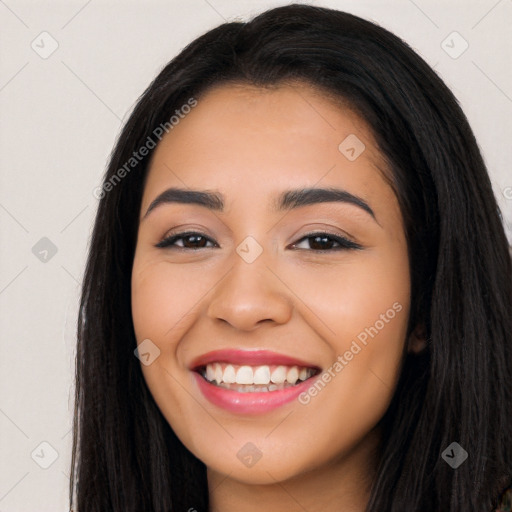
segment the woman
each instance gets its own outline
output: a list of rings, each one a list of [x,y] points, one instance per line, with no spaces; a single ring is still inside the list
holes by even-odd
[[[511,396],[512,268],[500,214],[476,140],[455,98],[429,66],[400,39],[372,23],[344,12],[303,5],[291,5],[266,11],[248,23],[226,23],[195,40],[164,68],[140,99],[119,138],[105,176],[84,279],[79,323],[72,483],[74,510],[229,511],[233,510],[474,511],[504,510],[512,473]]]

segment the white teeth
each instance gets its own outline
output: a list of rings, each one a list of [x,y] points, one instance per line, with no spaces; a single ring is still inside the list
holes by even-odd
[[[237,365],[214,362],[206,365],[203,375],[209,382],[213,382],[218,385],[243,392],[261,392],[272,391],[296,384],[300,381],[304,381],[316,373],[312,368],[281,365],[277,366],[263,365],[254,367],[247,365],[237,366]]]
[[[241,366],[238,370],[236,374],[236,383],[239,384],[253,384],[253,371],[251,367],[249,366]]]
[[[236,380],[236,376],[234,368],[232,365],[228,365],[224,371],[224,373],[222,379],[225,383],[234,383]]]
[[[294,366],[295,367],[290,368],[287,373],[286,376],[286,380],[291,384],[295,384],[299,377],[299,375],[298,368]]]
[[[215,374],[215,381],[219,384],[222,382],[223,378],[223,373],[221,365],[218,363],[217,362],[214,366]],[[207,367],[209,366],[211,365],[207,365]]]
[[[279,366],[272,372],[271,377],[271,381],[275,384],[283,384],[286,379],[287,372],[287,368],[284,366]]]
[[[214,366],[211,365],[207,365],[206,370],[206,376],[207,380],[211,381],[215,380],[215,371]]]
[[[268,385],[270,382],[270,370],[268,366],[259,366],[254,372],[254,384],[263,384]]]

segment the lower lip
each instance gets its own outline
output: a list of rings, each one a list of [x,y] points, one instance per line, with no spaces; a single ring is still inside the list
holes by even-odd
[[[193,373],[199,388],[205,398],[215,405],[232,412],[243,414],[258,414],[268,412],[294,400],[299,395],[311,387],[313,379],[311,378],[297,385],[291,386],[284,389],[266,392],[240,392],[220,387],[210,383],[196,372],[191,372]]]

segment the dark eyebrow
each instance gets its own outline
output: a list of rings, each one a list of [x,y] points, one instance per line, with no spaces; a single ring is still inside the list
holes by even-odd
[[[157,196],[150,204],[143,218],[147,217],[152,210],[163,204],[169,203],[196,204],[202,206],[214,211],[218,211],[222,212],[224,208],[224,200],[222,194],[206,191],[200,191],[176,188],[169,188]]]
[[[278,211],[290,210],[313,204],[327,202],[339,202],[352,204],[362,209],[368,213],[376,220],[374,212],[370,206],[361,198],[341,189],[333,188],[302,188],[283,192],[273,204],[274,211]],[[168,203],[195,204],[205,207],[209,210],[223,212],[225,204],[223,195],[216,192],[174,188],[169,188],[157,196],[150,204],[143,218],[147,217],[151,211],[160,205]]]
[[[362,209],[368,213],[376,220],[375,214],[371,207],[361,198],[352,194],[345,190],[334,188],[305,188],[303,189],[289,190],[280,195],[274,204],[274,209],[278,211],[288,210],[312,204],[327,202],[339,202],[352,204]]]

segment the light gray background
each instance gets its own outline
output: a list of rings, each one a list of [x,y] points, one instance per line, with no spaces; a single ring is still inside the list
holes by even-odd
[[[192,39],[225,20],[244,19],[267,8],[288,3],[272,1],[191,0],[187,1],[112,1],[90,0],[51,2],[0,0],[0,166],[1,170],[0,203],[1,240],[0,249],[0,308],[1,314],[0,397],[0,512],[59,511],[67,510],[70,461],[75,334],[79,288],[97,201],[91,193],[98,186],[115,139],[133,104],[159,70]],[[435,68],[458,98],[474,130],[486,161],[507,227],[507,236],[512,242],[512,0],[451,1],[431,0],[361,1],[335,0],[309,3],[337,8],[374,20],[403,38]],[[57,249],[55,254],[43,252],[48,246],[47,237]],[[47,55],[55,41],[59,44],[55,52]],[[455,59],[464,47],[464,39],[470,47]]]

